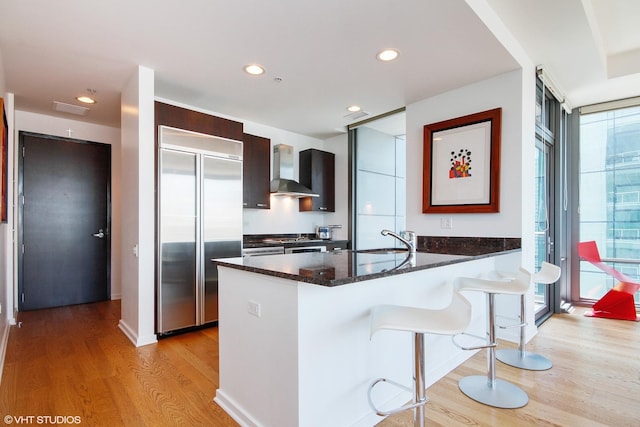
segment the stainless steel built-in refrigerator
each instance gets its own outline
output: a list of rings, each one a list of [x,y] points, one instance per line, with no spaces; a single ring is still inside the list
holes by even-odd
[[[159,129],[159,188],[157,308],[157,333],[163,334],[182,329],[214,322],[218,319],[218,280],[217,269],[210,259],[241,256],[242,246],[242,143],[238,141],[162,126]]]

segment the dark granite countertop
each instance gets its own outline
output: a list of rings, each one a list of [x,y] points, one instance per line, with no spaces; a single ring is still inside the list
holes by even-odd
[[[448,254],[419,252],[412,256],[407,252],[381,253],[356,252],[348,250],[325,252],[307,253],[238,258],[218,259],[212,261],[218,265],[276,277],[330,287],[406,273],[518,251],[521,249],[501,251],[486,251],[481,254],[474,250],[472,254]]]

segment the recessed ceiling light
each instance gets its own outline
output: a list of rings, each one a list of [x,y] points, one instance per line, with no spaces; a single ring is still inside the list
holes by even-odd
[[[361,110],[361,107],[357,105],[354,105],[347,107],[347,110],[351,112],[357,112]]]
[[[261,66],[256,64],[245,65],[244,70],[245,72],[251,75],[261,75],[265,73],[265,69]]]
[[[95,89],[91,88],[87,88],[86,91],[87,95],[84,95],[76,97],[77,100],[83,103],[90,104],[95,104],[97,101],[93,97],[97,92]]]
[[[88,96],[79,96],[75,98],[81,102],[88,104],[95,104],[96,102],[94,99]]]
[[[386,62],[395,60],[399,55],[399,51],[395,49],[385,49],[377,54],[377,58],[378,60]]]

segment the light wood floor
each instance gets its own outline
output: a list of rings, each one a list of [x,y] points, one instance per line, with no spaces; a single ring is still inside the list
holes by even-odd
[[[21,313],[22,328],[11,328],[0,392],[0,416],[79,416],[86,426],[237,426],[212,400],[218,381],[217,329],[213,328],[165,339],[156,344],[136,349],[117,328],[120,312],[119,301]],[[427,406],[428,426],[640,426],[640,323],[614,320],[585,318],[579,308],[573,315],[556,315],[544,324],[527,348],[545,355],[555,362],[553,369],[541,372],[525,371],[497,363],[498,377],[517,383],[529,393],[530,401],[524,408],[509,410],[491,408],[468,399],[457,389],[457,381],[465,375],[486,373],[485,351],[481,352],[426,391],[431,400]],[[380,427],[412,426],[411,413],[405,413],[386,419]]]

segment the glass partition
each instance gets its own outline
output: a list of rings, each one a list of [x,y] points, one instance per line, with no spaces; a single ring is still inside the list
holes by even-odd
[[[394,247],[399,244],[398,240],[380,235],[380,230],[387,229],[397,232],[406,230],[406,120],[404,111],[365,123],[351,130],[353,182],[352,248],[361,250],[375,248]]]

